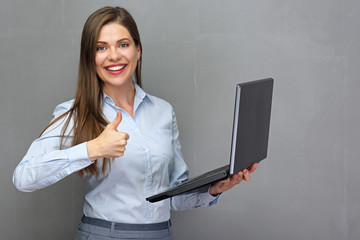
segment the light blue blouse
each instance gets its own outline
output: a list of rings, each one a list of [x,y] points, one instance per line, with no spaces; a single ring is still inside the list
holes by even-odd
[[[188,170],[182,156],[177,121],[173,110],[170,104],[163,100],[145,93],[139,86],[135,84],[136,92],[134,103],[134,116],[132,117],[125,111],[115,106],[114,101],[108,96],[104,94],[103,113],[110,123],[116,116],[116,111],[120,110],[122,114],[122,121],[117,130],[128,133],[130,137],[127,144],[124,156],[117,158],[112,162],[111,171],[107,170],[105,174],[93,175],[87,174],[83,177],[86,185],[86,193],[83,211],[86,216],[112,221],[126,223],[152,223],[166,221],[170,218],[170,210],[182,210],[215,204],[219,198],[209,195],[209,185],[192,192],[154,203],[147,202],[145,198],[187,179],[188,175]],[[33,142],[26,154],[15,170],[13,176],[13,182],[18,190],[28,192],[37,190],[55,183],[63,178],[92,164],[97,164],[101,168],[102,161],[91,162],[87,155],[86,143],[70,147],[71,137],[66,142],[65,149],[59,151],[59,143],[61,131],[65,121],[60,120],[40,137]],[[54,111],[54,119],[71,108],[73,99],[57,106]],[[73,126],[71,121],[68,130]]]

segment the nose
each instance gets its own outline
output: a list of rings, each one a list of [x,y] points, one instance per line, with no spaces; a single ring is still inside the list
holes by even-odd
[[[119,49],[114,48],[110,48],[109,55],[108,54],[108,59],[111,61],[116,61],[120,59],[121,58],[121,54]]]

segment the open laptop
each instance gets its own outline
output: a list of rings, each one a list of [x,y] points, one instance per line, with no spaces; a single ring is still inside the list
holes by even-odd
[[[271,109],[273,86],[274,79],[270,78],[237,84],[236,89],[235,103],[230,161],[229,165],[224,166],[208,172],[200,176],[188,179],[180,184],[145,199],[150,202],[155,202],[180,194],[184,193],[220,180],[226,179],[246,168],[248,168],[254,163],[258,163],[267,157],[268,144]]]

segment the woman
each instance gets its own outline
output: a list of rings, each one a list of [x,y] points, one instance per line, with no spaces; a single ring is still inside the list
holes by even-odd
[[[142,45],[135,21],[125,9],[117,7],[105,7],[93,13],[85,23],[82,36],[77,88],[75,99],[62,103],[55,108],[53,121],[32,144],[27,153],[14,172],[13,182],[19,191],[34,191],[52,184],[75,172],[82,176],[86,184],[86,193],[84,207],[84,215],[79,226],[76,239],[122,239],[126,238],[143,239],[172,239],[172,234],[169,210],[182,210],[204,206],[210,206],[216,203],[220,193],[226,191],[243,180],[250,181],[250,173],[256,169],[257,163],[250,169],[239,173],[227,180],[218,182],[195,191],[155,203],[146,202],[146,197],[187,179],[188,171],[180,150],[178,127],[173,109],[167,102],[144,92],[141,88]],[[136,82],[132,79],[134,74]]]

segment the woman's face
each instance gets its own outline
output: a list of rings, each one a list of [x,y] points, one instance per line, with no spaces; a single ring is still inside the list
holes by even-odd
[[[137,66],[137,62],[141,55],[140,47],[135,45],[135,43],[128,30],[118,23],[109,23],[101,28],[98,39],[95,57],[96,69],[97,75],[101,78],[104,83],[104,89],[120,87],[125,83],[131,82],[131,77]]]

